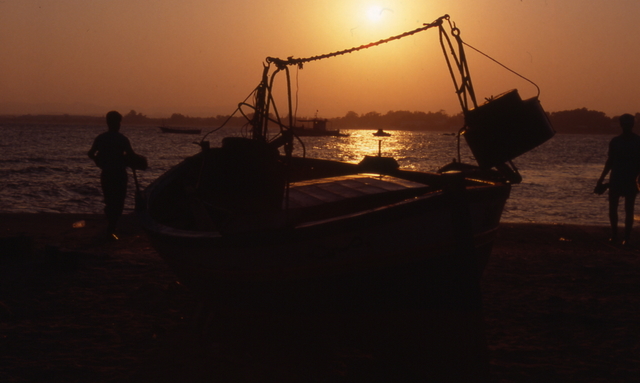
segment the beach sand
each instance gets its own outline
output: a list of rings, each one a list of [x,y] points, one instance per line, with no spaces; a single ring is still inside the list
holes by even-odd
[[[133,216],[124,216],[117,243],[103,239],[104,219],[98,215],[40,214],[0,214],[0,382],[376,382],[409,381],[417,376],[423,381],[453,381],[460,375],[493,382],[637,382],[640,371],[640,247],[624,248],[607,243],[607,227],[504,223],[481,282],[482,310],[434,311],[428,321],[418,314],[376,322],[375,331],[348,332],[335,324],[325,326],[321,332],[309,331],[304,325],[288,323],[273,327],[260,317],[223,317],[211,315],[211,309],[202,305],[194,294],[179,284],[149,244]],[[84,221],[84,227],[72,228],[75,222]],[[427,366],[415,374],[415,365]],[[423,332],[413,340],[412,331]]]

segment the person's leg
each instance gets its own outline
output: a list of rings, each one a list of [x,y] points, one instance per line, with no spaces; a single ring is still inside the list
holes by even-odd
[[[104,195],[105,208],[104,211],[108,221],[107,234],[111,235],[115,234],[117,223],[124,209],[124,202],[126,197],[127,181],[127,174],[125,170],[124,172],[110,173],[103,173],[101,180],[102,187]]]
[[[632,231],[634,220],[634,210],[636,195],[635,193],[630,195],[625,196],[625,223],[624,240],[623,244],[628,244]]]
[[[620,196],[616,193],[610,191],[609,196],[609,217],[611,229],[611,237],[609,241],[616,242],[618,238],[618,212],[619,200]]]

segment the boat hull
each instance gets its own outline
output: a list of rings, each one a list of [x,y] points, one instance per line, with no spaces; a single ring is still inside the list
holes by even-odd
[[[170,266],[182,283],[204,298],[221,307],[266,311],[295,312],[407,309],[418,309],[449,298],[442,290],[457,289],[466,284],[477,284],[490,253],[504,206],[510,191],[510,185],[501,183],[476,183],[452,193],[445,188],[438,188],[415,197],[377,207],[324,219],[271,230],[222,234],[215,232],[181,230],[163,225],[153,218],[153,207],[141,213],[142,222],[154,247]],[[179,166],[148,187],[146,194],[150,207],[155,195],[181,174]]]

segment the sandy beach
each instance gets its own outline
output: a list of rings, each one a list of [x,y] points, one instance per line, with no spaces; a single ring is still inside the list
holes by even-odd
[[[289,326],[287,333],[265,332],[264,318],[215,318],[193,293],[180,285],[149,244],[133,216],[124,216],[117,243],[103,239],[104,219],[98,215],[40,214],[0,214],[0,382],[371,382],[408,381],[419,376],[422,381],[456,381],[440,376],[450,368],[466,369],[479,381],[508,382],[637,382],[640,371],[640,246],[624,247],[609,245],[607,227],[502,223],[493,254],[481,281],[483,310],[452,313],[437,312],[426,326],[419,315],[390,320],[385,325],[357,336],[331,326],[319,333]],[[423,348],[417,353],[409,332],[396,330],[405,327],[427,332],[435,343],[447,340],[452,346],[447,350]],[[426,380],[410,368],[423,364],[440,370]],[[407,340],[407,347],[396,341],[392,350],[385,350],[383,338]],[[440,359],[457,359],[448,366],[427,361]],[[461,375],[454,370],[449,377]]]

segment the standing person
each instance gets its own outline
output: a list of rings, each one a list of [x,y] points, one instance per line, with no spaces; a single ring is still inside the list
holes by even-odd
[[[127,164],[126,157],[135,155],[128,138],[119,132],[122,119],[122,115],[116,111],[109,111],[106,116],[106,122],[108,127],[108,131],[101,134],[96,137],[91,148],[88,152],[88,156],[92,159],[101,170],[101,185],[104,197],[105,206],[104,211],[108,221],[107,232],[107,236],[111,239],[118,239],[115,233],[117,223],[123,211],[127,188],[128,177],[126,168]]]
[[[600,188],[605,178],[610,171],[609,186],[609,216],[612,233],[610,241],[617,242],[618,238],[618,209],[620,197],[625,197],[625,225],[623,245],[629,244],[634,218],[634,207],[638,190],[637,179],[640,174],[640,136],[632,132],[635,120],[631,114],[623,114],[619,120],[622,134],[613,138],[609,144],[608,158],[597,184]]]

